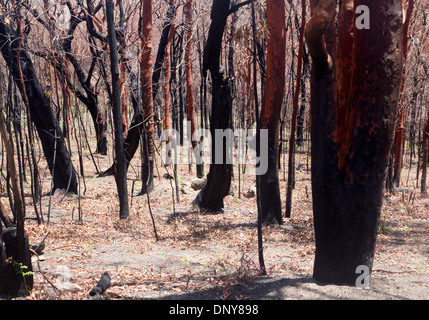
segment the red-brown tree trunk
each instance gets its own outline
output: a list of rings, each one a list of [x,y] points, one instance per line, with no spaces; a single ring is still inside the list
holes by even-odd
[[[196,159],[201,158],[198,151],[198,146],[199,142],[192,138],[196,130],[195,109],[195,103],[193,87],[192,68],[192,48],[193,44],[192,37],[193,32],[192,27],[193,21],[193,0],[187,0],[184,8],[185,12],[186,43],[185,52],[185,76],[186,80],[187,104],[187,112],[188,120],[191,125],[191,143]],[[197,162],[196,166],[197,172],[197,177],[200,178],[203,176],[203,168],[202,163]]]
[[[406,86],[406,80],[408,72],[407,64],[408,50],[408,33],[411,16],[414,5],[414,0],[409,0],[407,10],[405,10],[405,0],[402,0],[403,19],[402,30],[402,55],[403,63],[402,76],[400,90],[400,96],[397,113],[395,139],[394,158],[393,171],[393,182],[395,186],[399,186],[403,154],[403,148],[405,140],[405,126],[404,119],[406,111],[406,100],[407,94],[405,90]]]
[[[267,49],[267,75],[260,119],[260,128],[268,130],[268,154],[260,157],[267,157],[268,163],[267,173],[258,176],[260,182],[259,186],[261,190],[259,191],[262,214],[262,221],[265,223],[275,223],[282,224],[281,201],[279,186],[278,165],[279,123],[283,100],[285,83],[285,67],[286,47],[285,24],[285,4],[283,0],[273,0],[267,2],[267,26],[269,35]]]
[[[164,112],[164,128],[165,132],[169,132],[170,126],[170,93],[171,63],[170,64],[171,45],[175,31],[175,25],[171,24],[168,37],[167,42],[165,49],[165,53],[163,71],[164,78],[163,79],[164,84],[163,88]],[[171,155],[171,150],[167,149],[166,160],[165,165],[169,165],[171,164],[169,160]],[[167,140],[167,144],[171,142],[171,136],[169,135]]]
[[[154,147],[154,114],[152,90],[152,0],[143,0],[142,7],[142,18],[141,22],[142,32],[141,61],[140,59],[141,79],[141,89],[144,118],[143,143],[142,183],[143,182],[141,194],[152,191],[153,185]]]
[[[289,143],[289,150],[288,173],[286,200],[285,217],[289,219],[291,215],[292,203],[292,191],[294,183],[295,157],[295,147],[296,135],[295,137],[298,112],[298,105],[301,88],[302,69],[303,59],[303,53],[304,31],[306,21],[305,17],[306,13],[306,1],[302,0],[302,20],[300,30],[299,42],[298,55],[298,62],[296,76],[296,84],[293,103],[292,114],[291,127]]]

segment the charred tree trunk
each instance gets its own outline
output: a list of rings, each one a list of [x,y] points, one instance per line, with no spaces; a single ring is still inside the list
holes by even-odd
[[[194,134],[196,131],[195,108],[195,101],[193,88],[192,67],[192,48],[193,44],[192,37],[192,22],[193,16],[192,12],[193,8],[193,0],[187,0],[184,10],[185,10],[186,43],[185,52],[185,72],[186,76],[187,110],[188,121],[190,121],[191,127],[190,131],[191,135],[190,139],[191,141],[191,145],[197,161],[196,167],[197,171],[197,177],[202,179],[203,175],[203,164],[198,160],[202,158],[198,150],[199,141],[194,139]]]
[[[128,68],[131,84],[130,97],[132,105],[133,105],[134,113],[133,117],[129,126],[124,143],[124,150],[126,158],[127,166],[128,167],[136,152],[140,144],[140,140],[142,139],[144,127],[144,116],[143,109],[139,105],[137,95],[137,76]],[[163,28],[153,71],[152,76],[152,101],[156,98],[160,84],[159,80],[161,75],[162,67],[165,57],[169,33],[172,26],[172,20],[174,17],[176,12],[176,8],[173,1],[171,1],[167,14],[167,20]],[[101,177],[114,174],[116,169],[114,163],[110,168],[106,170],[99,175]]]
[[[154,113],[153,102],[152,79],[152,0],[144,0],[142,3],[142,41],[140,66],[141,70],[141,89],[143,109],[144,118],[144,122],[142,171],[142,177],[143,185],[140,194],[144,194],[151,191],[153,187],[154,152]]]
[[[284,93],[285,81],[285,58],[286,54],[285,17],[285,5],[283,0],[274,0],[267,3],[267,24],[269,35],[267,47],[267,75],[264,86],[265,88],[260,120],[260,128],[268,130],[268,155],[260,155],[268,158],[268,164],[267,173],[260,175],[260,198],[263,222],[268,224],[275,223],[282,224],[281,201],[279,185],[278,167],[279,125]]]
[[[296,82],[297,84],[295,89],[292,112],[292,120],[289,144],[288,176],[287,185],[286,200],[285,217],[290,219],[292,207],[292,190],[294,186],[295,174],[295,148],[296,150],[295,141],[296,141],[295,137],[296,126],[298,113],[298,109],[299,97],[301,88],[303,56],[304,34],[305,23],[306,7],[306,1],[302,0],[302,21],[300,29],[299,44],[298,60]]]
[[[129,215],[127,184],[127,168],[124,150],[123,122],[122,115],[121,90],[119,68],[119,60],[117,48],[117,42],[115,33],[114,6],[112,0],[106,0],[106,17],[108,29],[108,35],[110,50],[111,69],[112,77],[112,95],[113,99],[112,104],[114,123],[116,162],[116,173],[115,177],[116,181],[120,208],[120,220],[126,219]]]
[[[305,118],[306,96],[306,80],[308,76],[308,71],[310,64],[308,54],[305,45],[303,47],[303,67],[301,83],[301,104],[299,112],[297,119],[297,123],[296,140],[297,146],[302,147],[304,144],[304,122]]]
[[[370,6],[370,30],[356,28],[353,1],[349,0],[340,2],[338,21],[338,37],[336,53],[330,35],[335,34],[332,24],[335,20],[336,0],[312,3],[312,17],[306,28],[306,39],[312,60],[311,83],[311,141],[313,209],[316,243],[316,250],[313,275],[319,281],[336,284],[356,285],[358,266],[364,266],[370,276],[373,261],[389,153],[393,141],[395,120],[402,66],[401,47],[402,16],[400,0],[391,1],[383,0],[377,1],[359,0],[354,4]]]
[[[213,4],[211,12],[211,21],[207,42],[204,51],[203,69],[204,77],[209,69],[212,80],[212,111],[210,121],[210,131],[212,136],[211,159],[210,167],[206,183],[193,202],[193,204],[201,209],[216,212],[222,212],[224,207],[223,199],[229,193],[232,173],[232,164],[226,162],[227,154],[225,141],[222,141],[223,158],[221,163],[216,163],[216,143],[221,144],[217,141],[215,132],[219,129],[223,130],[232,129],[232,108],[231,93],[228,80],[224,78],[223,70],[220,70],[220,56],[221,52],[223,35],[229,13],[230,0],[213,0]]]
[[[15,33],[11,30],[2,22],[0,22],[0,45],[3,56],[14,78],[22,96],[25,96],[29,103],[30,118],[36,127],[51,174],[54,170],[53,185],[54,189],[63,189],[77,194],[77,180],[75,171],[65,144],[64,137],[56,117],[34,71],[33,65],[29,55],[25,50],[20,50],[20,61],[21,69],[18,65],[17,44]],[[22,75],[24,87],[20,80]]]
[[[74,33],[81,20],[69,4],[72,13],[72,17],[70,22],[70,26],[67,32],[67,36],[63,43],[63,47],[67,60],[72,64],[77,78],[82,87],[85,92],[85,95],[79,91],[76,96],[85,104],[91,116],[94,126],[96,134],[97,144],[96,152],[103,155],[107,155],[106,121],[98,105],[98,96],[91,84],[91,80],[95,64],[99,57],[91,50],[94,56],[90,70],[86,77],[79,62],[72,51],[72,42],[74,38]],[[62,68],[61,72],[65,72],[60,61],[61,68]],[[92,8],[89,14],[93,14]]]
[[[168,40],[165,48],[165,52],[163,72],[164,80],[163,78],[164,84],[163,88],[164,92],[164,128],[165,132],[169,132],[170,128],[170,90],[171,68],[170,58],[171,52],[171,46],[175,31],[175,26],[171,25],[168,37]],[[166,166],[171,164],[170,158],[171,156],[171,149],[167,148],[166,160],[164,164]],[[169,134],[167,141],[168,145],[171,141],[171,136]]]
[[[156,57],[153,70],[152,79],[152,88],[153,100],[155,100],[159,90],[161,73],[163,69],[164,60],[166,59],[168,46],[171,46],[171,42],[169,39],[170,30],[173,29],[174,30],[173,20],[176,14],[176,10],[175,0],[169,2],[170,4],[166,16],[166,20],[163,27]]]

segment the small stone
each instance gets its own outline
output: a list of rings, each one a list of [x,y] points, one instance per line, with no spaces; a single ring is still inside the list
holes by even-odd
[[[201,190],[204,186],[206,182],[206,179],[204,178],[197,178],[193,180],[191,184],[191,188],[196,191]]]

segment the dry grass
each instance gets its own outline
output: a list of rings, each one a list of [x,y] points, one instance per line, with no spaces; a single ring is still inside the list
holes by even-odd
[[[173,206],[172,192],[170,182],[162,177],[166,169],[158,167],[156,173],[155,188],[150,197],[152,211],[159,240],[155,241],[154,228],[150,216],[147,196],[133,197],[129,220],[119,221],[118,201],[113,177],[94,178],[93,166],[87,154],[86,162],[86,191],[80,200],[80,213],[83,220],[78,220],[79,201],[76,197],[57,194],[52,198],[50,223],[38,225],[35,220],[27,220],[26,226],[30,242],[35,243],[49,233],[46,243],[46,252],[39,266],[34,259],[35,287],[29,299],[85,299],[104,271],[108,271],[112,278],[111,286],[104,296],[108,299],[131,298],[156,298],[217,288],[221,293],[221,298],[228,298],[236,285],[248,286],[258,274],[258,265],[255,198],[238,197],[238,182],[237,171],[233,184],[233,194],[225,198],[225,213],[217,215],[197,212],[189,205],[197,193],[190,188],[194,175],[188,173],[188,166],[180,166],[181,201]],[[429,243],[428,238],[428,201],[420,198],[415,187],[406,187],[408,191],[386,196],[381,215],[381,224],[375,260],[375,269],[394,272],[403,271],[427,273]],[[296,187],[293,193],[293,206],[292,217],[283,226],[264,227],[264,254],[269,276],[284,277],[293,274],[311,277],[315,247],[313,230],[310,175],[306,168],[306,154],[299,154],[297,162]],[[254,185],[254,176],[240,176],[242,194]],[[97,157],[101,168],[107,168],[112,160],[107,157]],[[27,198],[27,217],[34,217],[31,200]],[[42,205],[46,217],[50,197],[43,197]],[[137,177],[131,168],[129,179],[129,191]],[[281,170],[281,194],[285,195],[286,183]],[[134,194],[138,193],[141,182],[137,181],[134,186]],[[44,187],[49,186],[49,180],[45,178]],[[416,174],[412,170],[408,182]]]

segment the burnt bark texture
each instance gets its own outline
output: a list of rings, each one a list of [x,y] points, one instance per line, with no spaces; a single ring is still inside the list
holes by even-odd
[[[29,115],[35,126],[41,142],[44,154],[48,164],[51,174],[53,173],[53,189],[63,189],[77,194],[77,181],[76,174],[65,143],[64,137],[56,117],[51,107],[49,99],[45,95],[38,79],[35,73],[32,61],[28,53],[23,49],[19,49],[19,55],[17,46],[18,44],[16,32],[0,21],[0,45],[2,54],[16,83],[22,96],[25,96],[28,101]]]
[[[142,4],[143,7],[142,12],[141,32],[142,36],[141,57],[140,63],[141,73],[141,86],[142,102],[144,118],[142,164],[142,189],[140,193],[144,194],[151,191],[153,187],[154,153],[154,132],[155,128],[154,121],[153,93],[152,88],[152,0],[144,0]]]
[[[301,89],[302,79],[303,50],[304,42],[304,32],[306,17],[306,1],[302,0],[302,20],[300,30],[299,42],[297,70],[296,75],[296,84],[293,102],[291,128],[289,142],[289,147],[288,176],[287,185],[286,200],[285,217],[290,219],[292,207],[292,189],[294,188],[295,172],[295,147],[296,138],[295,133],[297,124],[298,110],[299,98]]]
[[[3,230],[0,222],[0,293],[8,297],[8,298],[27,295],[33,289],[33,280],[31,258],[31,254],[27,235],[24,231],[23,238],[24,241],[22,245],[18,239],[17,226],[13,225]],[[25,275],[20,273],[20,271],[26,274]]]
[[[196,131],[195,108],[195,100],[193,88],[192,65],[192,60],[193,32],[192,28],[193,24],[193,0],[187,0],[184,10],[185,10],[186,43],[185,52],[185,72],[186,86],[187,100],[186,98],[187,106],[187,112],[188,120],[191,124],[191,137],[190,137],[192,149],[195,154],[196,158],[199,157],[198,147],[199,143],[197,140],[193,139],[193,136]],[[197,177],[202,179],[203,175],[203,167],[202,163],[196,163]]]
[[[313,209],[316,244],[316,249],[313,276],[319,281],[336,284],[355,285],[358,275],[355,268],[364,264],[371,273],[373,261],[389,153],[393,142],[396,110],[398,102],[402,63],[402,16],[400,0],[388,1],[348,0],[340,2],[338,17],[338,33],[336,44],[332,40],[335,30],[332,23],[335,19],[336,0],[311,2],[312,17],[307,25],[305,34],[312,62],[311,77],[311,142]],[[370,7],[370,29],[360,29],[355,26],[355,9],[359,4]]]
[[[215,144],[216,146],[216,130],[220,129],[224,130],[228,129],[232,129],[232,104],[230,84],[224,76],[224,72],[220,67],[220,57],[222,45],[222,39],[228,16],[230,13],[230,0],[213,0],[213,4],[211,12],[211,23],[206,45],[204,49],[203,68],[204,78],[208,69],[212,79],[212,109],[210,121],[210,130],[212,137],[211,155],[212,159],[207,177],[207,181],[194,200],[192,204],[203,210],[214,212],[222,212],[224,207],[223,199],[229,193],[232,173],[232,165],[226,161],[226,142],[222,141],[223,153],[222,163],[215,163],[216,155]]]
[[[113,1],[109,0],[106,3],[106,17],[108,28],[108,36],[110,51],[111,68],[112,78],[112,103],[114,126],[116,161],[117,163],[115,176],[119,200],[120,210],[120,220],[126,219],[129,215],[127,183],[127,169],[126,160],[124,152],[123,122],[122,115],[121,92],[119,68],[119,61],[117,41],[115,32],[114,6]]]
[[[286,47],[285,24],[285,4],[283,0],[274,0],[267,3],[267,26],[269,35],[267,47],[267,74],[260,119],[260,128],[268,130],[268,155],[260,155],[268,158],[268,165],[267,172],[259,177],[260,181],[260,200],[262,212],[262,221],[269,224],[274,223],[282,224],[281,201],[279,184],[278,167],[279,134],[280,118],[283,100],[285,83],[285,67]]]
[[[77,90],[76,94],[79,100],[85,104],[91,116],[94,126],[96,134],[97,144],[96,152],[103,155],[107,154],[106,120],[98,104],[98,95],[95,89],[91,84],[91,82],[95,65],[99,58],[99,54],[91,46],[91,52],[93,55],[90,69],[86,75],[80,63],[76,57],[72,49],[72,43],[74,39],[74,33],[79,24],[84,21],[74,11],[70,4],[67,3],[72,14],[69,28],[67,31],[67,36],[63,42],[63,48],[66,58],[73,66],[76,76],[84,91],[84,93]],[[93,28],[91,15],[96,13],[92,6],[92,1],[87,1],[89,12],[87,19],[87,24],[92,28]],[[60,62],[58,63],[61,67],[63,73],[65,68]],[[107,42],[107,38],[102,40]]]

